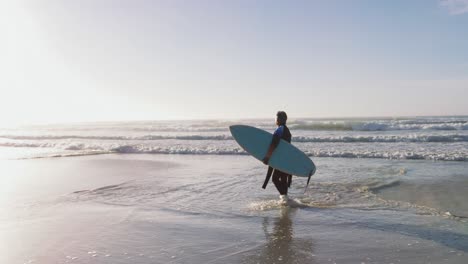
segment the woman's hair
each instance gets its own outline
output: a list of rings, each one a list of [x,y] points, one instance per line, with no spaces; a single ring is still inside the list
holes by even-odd
[[[282,111],[278,111],[276,115],[277,115],[277,120],[281,125],[285,125],[287,120],[287,116],[286,112]]]

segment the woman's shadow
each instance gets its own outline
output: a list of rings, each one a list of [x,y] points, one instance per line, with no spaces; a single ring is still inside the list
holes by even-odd
[[[280,208],[280,215],[278,218],[274,218],[272,224],[269,222],[273,219],[269,217],[264,217],[262,225],[266,240],[266,243],[259,246],[250,253],[243,261],[243,263],[257,263],[261,264],[265,263],[314,263],[313,256],[313,241],[294,237],[293,222],[291,219],[298,208],[284,207]]]

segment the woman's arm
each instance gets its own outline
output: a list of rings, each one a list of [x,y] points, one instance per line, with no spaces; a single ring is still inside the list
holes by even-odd
[[[281,137],[277,135],[274,135],[269,147],[265,156],[263,160],[262,160],[265,165],[268,165],[270,159],[274,151],[278,145],[280,141]]]

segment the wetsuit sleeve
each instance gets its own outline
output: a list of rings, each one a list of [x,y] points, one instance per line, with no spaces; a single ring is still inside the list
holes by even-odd
[[[271,144],[273,144],[275,148],[276,148],[279,143],[281,138],[282,138],[284,132],[284,128],[285,127],[281,126],[279,127],[275,130],[275,131],[273,135],[273,138]]]

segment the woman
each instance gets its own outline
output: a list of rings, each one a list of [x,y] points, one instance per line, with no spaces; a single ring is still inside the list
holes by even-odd
[[[291,141],[291,134],[286,124],[287,118],[287,114],[283,111],[277,111],[276,125],[278,126],[273,135],[273,137],[266,155],[263,160],[264,164],[268,165],[269,160],[273,152],[278,145],[281,139],[283,139],[290,143]],[[280,199],[283,204],[287,203],[288,199],[287,193],[291,183],[292,175],[286,173],[279,170],[275,169],[273,173],[273,182],[280,194]],[[269,168],[270,171],[273,168]]]

